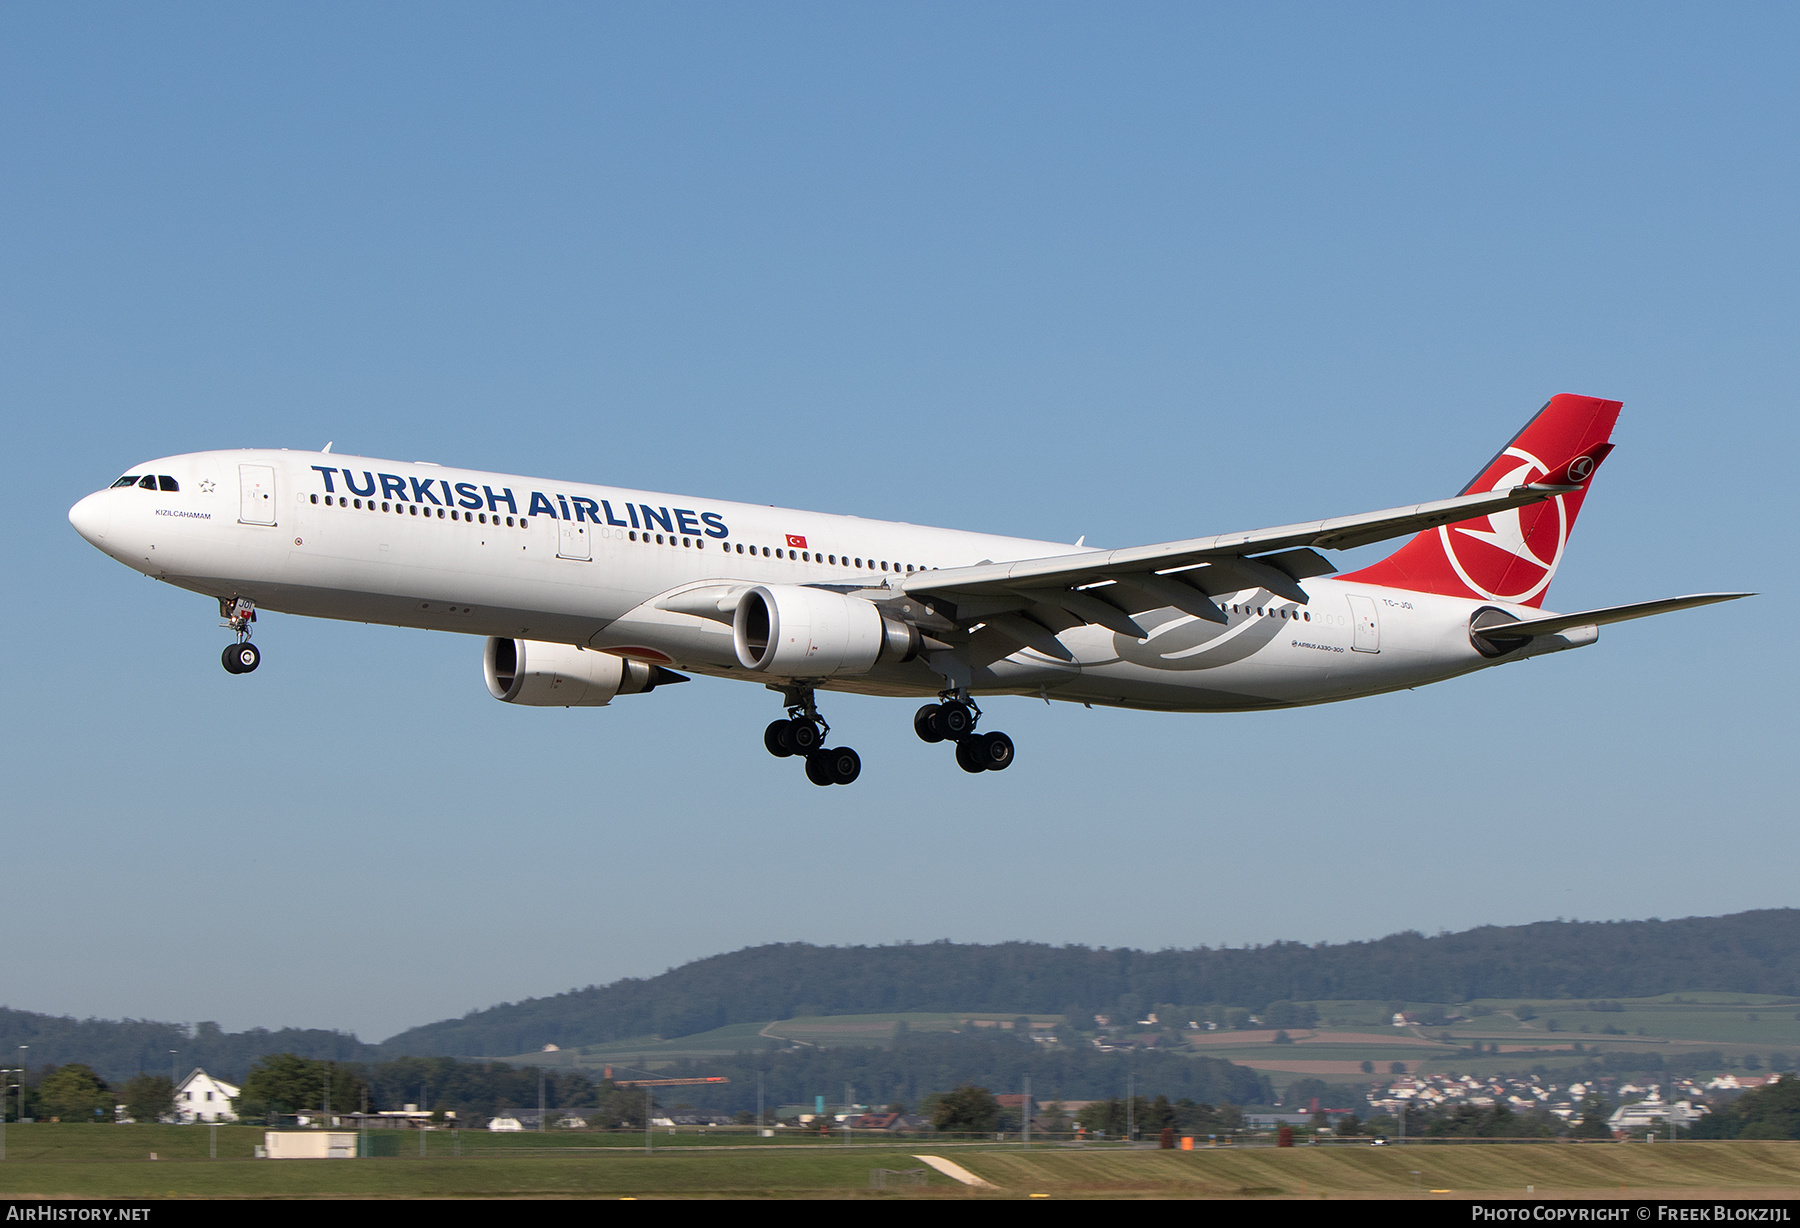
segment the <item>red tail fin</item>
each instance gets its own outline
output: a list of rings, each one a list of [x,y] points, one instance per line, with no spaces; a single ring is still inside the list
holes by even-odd
[[[1557,568],[1595,470],[1613,446],[1608,441],[1622,402],[1564,394],[1553,397],[1460,494],[1480,493],[1539,481],[1578,486],[1577,490],[1545,502],[1421,533],[1386,559],[1342,578],[1444,595],[1503,601],[1540,608]]]

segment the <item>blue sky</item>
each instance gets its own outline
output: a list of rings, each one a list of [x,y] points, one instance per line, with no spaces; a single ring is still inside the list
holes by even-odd
[[[0,12],[0,385],[9,460],[0,849],[0,1003],[45,1012],[353,1028],[369,1038],[494,1002],[634,975],[759,941],[1037,940],[1151,947],[1355,938],[1541,919],[1674,916],[1793,904],[1793,652],[1755,630],[1791,611],[1796,307],[1796,11],[1781,5],[294,5],[13,3]],[[866,764],[854,789],[817,790],[759,746],[777,701],[757,688],[703,680],[592,711],[517,711],[486,696],[476,639],[265,616],[255,677],[226,676],[210,603],[136,575],[83,544],[64,519],[71,503],[143,458],[222,446],[315,447],[1119,546],[1353,512],[1451,494],[1541,403],[1563,390],[1622,399],[1627,408],[1548,605],[1565,610],[1709,589],[1757,588],[1761,598],[1606,630],[1597,647],[1416,692],[1280,714],[1169,717],[996,700],[988,718],[1020,744],[1014,769],[973,779],[910,734],[910,703],[833,697],[827,714]]]

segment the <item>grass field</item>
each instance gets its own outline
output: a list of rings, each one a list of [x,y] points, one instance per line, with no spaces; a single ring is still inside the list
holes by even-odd
[[[970,1028],[1012,1028],[1016,1016],[1009,1015],[932,1012],[897,1012],[884,1014],[798,1017],[784,1020],[739,1024],[681,1037],[642,1036],[574,1049],[491,1057],[508,1063],[593,1069],[611,1063],[643,1063],[647,1068],[676,1059],[730,1056],[743,1051],[797,1045],[884,1045],[891,1042],[902,1022],[913,1032],[940,1032]],[[1053,1025],[1062,1021],[1062,1015],[1026,1015],[1034,1022]]]
[[[1367,1147],[1235,1148],[1174,1152],[1095,1147],[1020,1148],[843,1146],[673,1147],[649,1156],[622,1146],[573,1153],[557,1147],[593,1136],[518,1138],[484,1152],[455,1158],[439,1151],[433,1136],[431,1155],[345,1161],[260,1161],[249,1158],[263,1131],[247,1127],[220,1127],[218,1160],[207,1160],[208,1129],[167,1126],[15,1125],[7,1130],[7,1159],[0,1163],[0,1197],[55,1198],[261,1197],[276,1198],[391,1197],[1025,1197],[1384,1197],[1524,1197],[1529,1185],[1537,1198],[1619,1197],[1800,1198],[1800,1143],[1734,1142]],[[999,1188],[974,1190],[931,1171],[920,1188],[871,1190],[871,1169],[920,1169],[917,1154],[944,1154]]]
[[[1800,1055],[1800,1001],[1772,996],[1697,992],[1617,1001],[1617,1010],[1591,1010],[1587,1000],[1500,999],[1476,1001],[1456,1008],[1468,1017],[1446,1024],[1396,1030],[1389,1020],[1389,1002],[1325,1001],[1314,1003],[1322,1020],[1316,1029],[1290,1031],[1295,1044],[1274,1046],[1267,1031],[1197,1033],[1197,1050],[1276,1074],[1285,1071],[1341,1082],[1365,1081],[1359,1063],[1369,1061],[1378,1075],[1386,1075],[1390,1062],[1405,1061],[1409,1072],[1450,1070],[1477,1075],[1519,1071],[1541,1065],[1553,1072],[1581,1065],[1597,1051],[1654,1052],[1665,1060],[1696,1051],[1715,1051],[1728,1060],[1755,1054],[1766,1070],[1773,1063],[1789,1069]],[[1476,1055],[1468,1050],[1473,1045],[1500,1045],[1501,1053]],[[1423,1015],[1433,1004],[1407,1003],[1406,1010]]]

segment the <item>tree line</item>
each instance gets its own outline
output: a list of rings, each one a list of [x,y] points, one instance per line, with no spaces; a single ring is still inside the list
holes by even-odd
[[[846,1086],[857,1103],[922,1105],[928,1096],[966,1084],[1019,1093],[1028,1077],[1037,1101],[1099,1099],[1124,1094],[1132,1081],[1145,1092],[1209,1103],[1269,1104],[1275,1095],[1266,1075],[1221,1059],[1155,1051],[1105,1053],[1084,1044],[1039,1045],[1012,1032],[983,1030],[977,1033],[901,1032],[889,1046],[838,1046],[738,1054],[730,1058],[681,1060],[657,1071],[658,1075],[679,1077],[725,1075],[731,1083],[683,1088],[683,1100],[700,1109],[729,1113],[754,1106],[760,1076],[767,1104],[810,1103],[820,1094],[833,1104],[844,1100]]]
[[[1695,1124],[1690,1136],[1697,1138],[1732,1139],[1800,1140],[1800,1077],[1790,1072],[1779,1081],[1741,1095]]]
[[[1018,1092],[1028,1077],[1039,1102],[1119,1097],[1131,1082],[1147,1094],[1214,1105],[1268,1104],[1275,1095],[1265,1075],[1226,1061],[1164,1053],[1102,1053],[1090,1046],[1043,1046],[1011,1034],[914,1033],[886,1047],[839,1047],[741,1053],[728,1058],[682,1061],[657,1069],[655,1077],[725,1076],[730,1082],[659,1090],[655,1104],[673,1111],[685,1108],[730,1115],[754,1111],[760,1083],[764,1106],[844,1100],[846,1089],[858,1103],[924,1105],[933,1096],[969,1083]],[[605,1124],[642,1127],[645,1095],[584,1071],[434,1057],[344,1062],[279,1052],[252,1062],[234,1107],[242,1118],[278,1119],[307,1111],[395,1111],[408,1104],[467,1122],[537,1106],[541,1082],[546,1108],[579,1110]],[[146,1097],[172,1091],[167,1076],[139,1074],[110,1086],[90,1067],[80,1063],[33,1071],[27,1080],[25,1115],[106,1120],[129,1088],[143,1093],[127,1110],[137,1120],[154,1120],[170,1110]],[[82,1096],[62,1092],[76,1070]],[[16,1092],[7,1111],[16,1116]]]
[[[174,1084],[165,1076],[140,1073],[117,1083],[110,1083],[86,1063],[76,1062],[25,1071],[22,1080],[4,1082],[3,1117],[8,1122],[27,1120],[110,1123],[116,1120],[121,1105],[125,1116],[137,1121],[156,1121],[174,1112]]]
[[[188,1025],[132,1019],[118,1020],[80,1019],[0,1008],[0,1059],[38,1069],[73,1063],[84,1064],[104,1080],[121,1084],[139,1072],[169,1072],[177,1081],[197,1066],[231,1082],[241,1082],[254,1060],[269,1053],[290,1052],[333,1061],[366,1061],[388,1056],[379,1047],[361,1042],[354,1035],[319,1029],[253,1029],[229,1034],[214,1021]]]

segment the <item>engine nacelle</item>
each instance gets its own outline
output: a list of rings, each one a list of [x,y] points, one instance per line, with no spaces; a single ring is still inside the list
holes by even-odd
[[[648,692],[658,685],[688,680],[684,676],[661,667],[571,645],[504,638],[488,638],[484,654],[484,674],[489,691],[498,700],[528,706],[606,706],[616,695]]]
[[[879,662],[904,662],[917,656],[921,641],[917,627],[884,616],[870,601],[821,589],[792,585],[768,585],[750,589],[740,596],[733,618],[734,647],[738,661],[744,668],[789,677],[819,678],[866,673]]]

